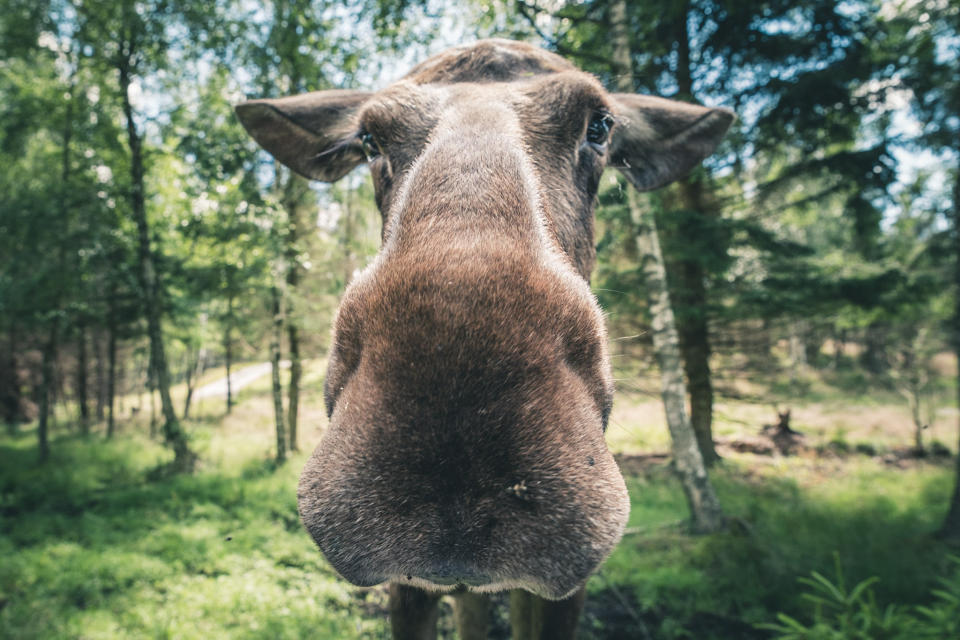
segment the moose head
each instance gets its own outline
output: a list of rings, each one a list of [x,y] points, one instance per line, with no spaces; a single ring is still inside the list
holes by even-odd
[[[307,178],[334,182],[361,163],[369,165],[382,218],[382,245],[377,256],[346,290],[336,317],[324,394],[330,425],[302,473],[298,494],[301,520],[331,564],[345,578],[356,585],[396,584],[394,598],[425,590],[427,627],[436,593],[521,589],[546,600],[580,602],[576,594],[622,536],[629,509],[628,491],[604,439],[613,393],[603,316],[587,282],[595,261],[593,210],[600,177],[607,165],[618,169],[640,190],[654,189],[684,175],[713,150],[733,119],[731,112],[646,96],[606,92],[596,79],[555,55],[524,43],[490,40],[448,50],[423,62],[394,84],[378,92],[332,90],[276,99],[253,100],[237,106],[238,116],[251,135],[280,162]],[[393,626],[418,626],[397,615]]]

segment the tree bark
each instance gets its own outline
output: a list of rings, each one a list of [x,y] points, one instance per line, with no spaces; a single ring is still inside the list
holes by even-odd
[[[709,479],[696,437],[686,413],[686,391],[677,334],[661,255],[652,212],[643,210],[633,190],[627,190],[628,205],[637,231],[637,245],[652,318],[653,343],[661,374],[661,391],[671,437],[675,468],[680,478],[691,512],[692,529],[699,534],[719,531],[724,525],[723,511]]]
[[[288,388],[288,413],[287,424],[289,431],[289,450],[298,451],[298,427],[299,393],[302,374],[302,367],[300,351],[300,325],[297,308],[294,302],[297,297],[297,290],[302,274],[300,255],[303,250],[302,244],[305,237],[305,227],[304,218],[306,214],[304,200],[309,192],[309,183],[303,178],[290,172],[284,190],[284,206],[287,212],[288,222],[288,231],[286,240],[287,282],[286,308],[285,312],[290,364],[290,376]]]
[[[668,284],[674,306],[677,310],[676,320],[683,364],[687,380],[690,406],[690,421],[706,466],[711,466],[720,459],[714,445],[712,433],[712,412],[713,398],[712,375],[710,366],[711,344],[709,334],[706,273],[700,260],[683,257],[668,262]],[[706,204],[703,181],[693,177],[686,177],[678,185],[682,207],[688,212],[672,224],[672,239],[674,244],[703,231],[696,222],[706,215],[716,215]]]
[[[880,375],[886,373],[890,367],[886,357],[886,349],[888,341],[888,335],[887,326],[878,320],[866,327],[864,335],[864,350],[860,358],[860,364],[874,375]]]
[[[173,468],[179,471],[190,471],[196,456],[189,449],[187,438],[177,417],[170,394],[170,375],[164,347],[161,322],[160,285],[153,261],[150,243],[149,228],[146,216],[142,139],[136,128],[130,96],[131,77],[130,60],[134,54],[130,42],[122,42],[121,46],[123,53],[118,67],[122,102],[125,117],[130,157],[130,202],[138,233],[138,275],[144,301],[150,347],[150,358],[160,396],[163,418],[163,431],[165,443],[174,450]]]
[[[709,467],[721,459],[715,449],[712,432],[712,416],[713,394],[712,379],[709,359],[711,351],[705,314],[702,307],[696,306],[697,310],[683,322],[678,324],[678,329],[685,374],[687,378],[690,403],[690,420],[703,461]],[[694,286],[703,289],[702,282],[697,282],[702,276],[702,270],[698,268],[699,274],[686,282],[685,286]],[[692,312],[693,308],[688,306],[687,310]]]
[[[302,366],[299,339],[299,327],[293,322],[287,322],[289,356],[290,360],[290,377],[288,385],[288,413],[289,447],[290,451],[298,451],[298,415],[300,382],[302,377]]]
[[[230,414],[233,403],[231,378],[232,356],[232,335],[233,309],[234,297],[231,289],[228,294],[228,311],[224,331],[224,342],[226,381],[227,392],[226,397],[226,413]]]
[[[53,378],[54,374],[53,363],[56,356],[59,322],[57,318],[52,318],[47,338],[42,351],[42,373],[39,397],[38,434],[38,449],[40,462],[45,462],[50,456],[49,438],[49,424],[51,412],[51,391],[54,383]]]
[[[90,432],[90,413],[88,397],[88,385],[87,372],[88,364],[87,341],[87,334],[85,322],[81,321],[78,327],[78,342],[77,346],[78,350],[77,365],[77,400],[79,407],[80,426],[82,435],[88,436]]]
[[[150,412],[149,435],[151,439],[155,439],[157,434],[156,392],[156,376],[152,364],[148,362],[147,380],[147,384]]]
[[[129,390],[127,380],[126,362],[121,359],[116,361],[117,370],[116,373],[116,389],[121,392],[115,394],[117,408],[117,412],[122,415],[124,411],[124,406],[125,392]],[[138,401],[142,406],[142,395],[138,389]]]
[[[117,292],[115,283],[111,282],[108,293],[108,360],[107,383],[107,437],[112,438],[115,432],[115,409],[116,385],[117,343],[116,298]]]
[[[805,334],[808,329],[808,322],[804,319],[800,319],[790,322],[789,351],[791,369],[790,378],[791,382],[795,382],[801,377],[806,374],[808,368],[807,355],[807,351],[805,347]]]
[[[711,350],[707,317],[708,306],[705,269],[699,260],[686,258],[679,261],[675,272],[678,289],[683,298],[674,302],[686,311],[676,318],[690,400],[690,419],[705,465],[711,466],[720,459],[714,447],[712,432],[712,415],[713,393],[711,371],[709,361]],[[677,78],[679,96],[686,99],[694,99],[690,50],[690,37],[688,29],[689,0],[680,7],[681,17],[679,23]],[[687,176],[678,182],[682,207],[703,216],[717,214],[713,207],[708,206],[703,177]],[[684,227],[680,231],[681,235],[701,231]]]
[[[278,463],[283,463],[286,458],[286,447],[287,443],[285,431],[283,407],[283,393],[280,376],[281,356],[280,349],[283,327],[283,322],[280,290],[275,286],[271,286],[271,296],[273,320],[272,325],[270,348],[272,379],[272,392],[274,405],[276,432],[276,459]]]
[[[641,207],[635,190],[627,189],[626,194],[632,221],[637,233],[636,243],[652,318],[653,343],[661,374],[662,393],[672,444],[675,468],[684,490],[691,513],[691,524],[694,532],[707,533],[721,529],[724,524],[723,512],[709,479],[697,441],[686,412],[686,393],[678,336],[668,290],[664,265],[652,212]],[[614,49],[614,61],[620,69],[618,87],[619,91],[632,91],[632,59],[627,28],[626,0],[616,0],[611,7],[611,37]]]
[[[184,400],[184,407],[182,413],[182,419],[185,421],[189,419],[189,412],[192,399],[194,380],[194,374],[198,363],[191,357],[191,350],[188,346],[184,358],[184,381],[186,385],[186,392]]]
[[[106,387],[104,341],[103,330],[95,331],[93,343],[96,361],[95,368],[96,402],[94,412],[95,417],[98,422],[103,422],[105,415],[106,397],[105,399]]]
[[[0,406],[1,416],[7,427],[10,436],[16,435],[18,423],[24,419],[22,389],[17,360],[16,348],[18,343],[15,324],[11,322],[8,333],[3,361],[0,365]]]
[[[953,232],[954,254],[954,291],[955,303],[953,316],[951,320],[951,336],[953,349],[960,368],[960,167],[955,176],[953,192]],[[960,540],[960,429],[958,429],[958,450],[955,458],[956,468],[955,484],[947,514],[938,533],[941,537],[952,540]],[[960,375],[958,375],[957,396],[958,406],[960,406]]]
[[[188,419],[192,398],[195,388],[195,384],[202,374],[204,369],[205,351],[204,347],[200,346],[197,351],[196,358],[191,362],[188,349],[186,367],[186,380],[187,390],[184,404],[183,417],[184,421]]]
[[[42,463],[49,458],[49,422],[53,409],[52,394],[54,382],[54,363],[57,353],[60,324],[60,308],[64,292],[63,275],[57,281],[52,307],[53,314],[49,319],[48,336],[42,352],[42,378],[39,401],[38,434],[39,459]],[[75,68],[71,72],[69,86],[66,96],[62,138],[60,187],[58,195],[59,222],[65,234],[70,232],[70,211],[67,200],[67,196],[71,174],[71,159],[70,148],[73,130],[72,122]],[[66,268],[66,244],[61,242],[58,253],[58,270],[62,275]]]

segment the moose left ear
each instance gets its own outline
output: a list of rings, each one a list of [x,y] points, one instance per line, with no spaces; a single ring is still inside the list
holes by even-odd
[[[328,90],[281,98],[252,100],[238,105],[234,108],[242,124],[258,143],[282,163],[307,178],[330,182],[336,181],[366,159],[359,143],[349,140],[355,133],[358,127],[357,114],[371,94],[364,91]]]
[[[712,153],[734,120],[734,114],[727,109],[712,108],[644,95],[618,93],[612,95],[617,123],[612,135],[609,166],[619,169],[638,190],[646,191],[658,188],[684,176],[703,159]]]

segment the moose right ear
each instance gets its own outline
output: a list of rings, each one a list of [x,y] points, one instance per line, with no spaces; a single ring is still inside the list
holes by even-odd
[[[359,141],[352,139],[358,129],[358,115],[361,107],[372,94],[368,92],[344,90],[328,90],[281,98],[253,100],[236,105],[235,110],[241,123],[257,142],[280,162],[304,177],[329,182],[336,181],[366,159]]]
[[[617,120],[610,145],[610,166],[619,169],[638,190],[646,191],[658,188],[684,176],[698,163],[713,152],[735,118],[733,112],[719,108],[711,108],[645,95],[616,93],[612,95]]]

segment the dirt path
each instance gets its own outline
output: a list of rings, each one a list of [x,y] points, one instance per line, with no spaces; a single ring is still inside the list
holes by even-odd
[[[247,366],[234,371],[230,374],[232,391],[235,395],[240,390],[271,371],[271,364],[268,362]],[[226,397],[227,389],[227,379],[224,377],[197,388],[194,392],[194,399],[200,399],[214,397]],[[281,361],[281,369],[290,367],[290,361]]]

